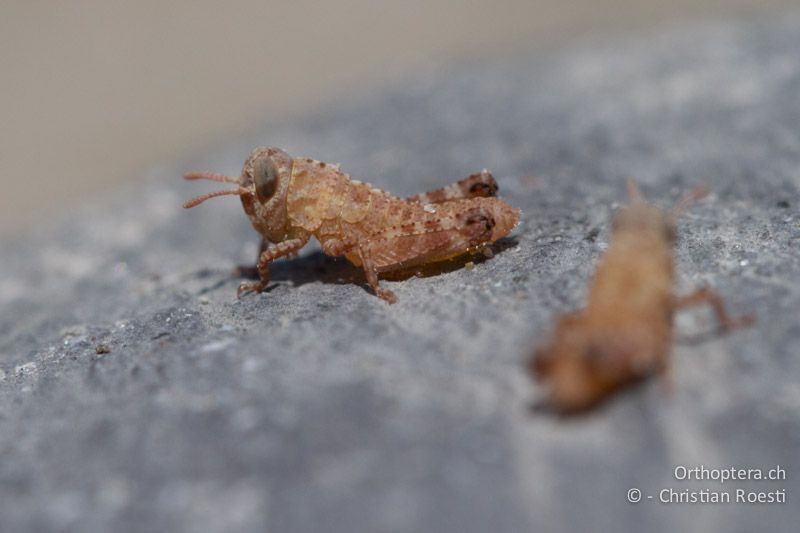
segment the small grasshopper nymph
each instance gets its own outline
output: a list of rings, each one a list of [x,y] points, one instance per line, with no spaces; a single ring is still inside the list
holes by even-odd
[[[675,216],[691,202],[703,196],[706,191],[698,187],[686,197],[668,214],[643,200],[635,183],[629,182],[631,204],[617,213],[613,220],[612,235],[608,249],[601,258],[589,287],[586,307],[582,310],[559,316],[550,341],[537,349],[529,360],[529,371],[546,385],[549,405],[562,412],[573,412],[592,407],[622,387],[657,373],[668,376],[674,313],[682,308],[703,303],[710,304],[722,329],[730,329],[752,323],[751,317],[731,317],[727,313],[720,297],[708,288],[701,288],[685,296],[675,296],[673,290],[674,279],[673,248],[675,237]]]
[[[264,291],[269,281],[268,265],[272,260],[298,252],[313,235],[320,243],[324,253],[331,256],[345,256],[352,264],[363,268],[369,285],[379,297],[391,303],[396,302],[396,295],[379,285],[378,274],[445,260],[479,249],[507,235],[518,223],[519,211],[496,197],[497,185],[490,173],[485,170],[441,189],[402,199],[351,178],[334,165],[306,158],[293,158],[278,148],[256,148],[246,161],[239,179],[206,171],[187,173],[184,177],[189,180],[202,179],[237,184],[237,188],[210,193],[186,202],[183,207],[191,208],[210,198],[225,195],[238,195],[253,226],[262,236],[261,253],[256,266],[260,281],[240,284],[237,294]]]

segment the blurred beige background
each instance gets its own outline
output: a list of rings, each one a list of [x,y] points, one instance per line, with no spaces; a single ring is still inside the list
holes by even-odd
[[[585,34],[647,28],[660,23],[751,11],[789,2],[777,0],[498,0],[494,1],[420,0],[390,1],[344,0],[325,2],[271,0],[227,2],[145,0],[130,2],[103,0],[70,1],[2,0],[0,22],[0,118],[0,181],[0,232],[6,233],[38,219],[62,203],[69,204],[130,179],[155,162],[206,144],[271,117],[285,117],[324,102],[325,98],[410,68],[418,61],[557,45]]]

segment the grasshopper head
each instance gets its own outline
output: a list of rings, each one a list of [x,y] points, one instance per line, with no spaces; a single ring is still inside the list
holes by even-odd
[[[184,174],[186,180],[206,179],[226,183],[238,184],[237,188],[209,193],[190,200],[184,204],[184,208],[192,208],[210,198],[225,195],[240,195],[243,207],[256,230],[272,242],[280,242],[286,238],[288,218],[286,208],[286,199],[292,168],[292,158],[281,149],[271,148],[256,148],[250,155],[244,165],[239,178],[208,172],[195,172]]]
[[[706,186],[697,186],[688,192],[668,211],[662,211],[655,206],[645,201],[636,183],[631,180],[628,184],[628,190],[631,202],[629,206],[622,209],[617,213],[612,222],[612,227],[615,234],[628,232],[644,236],[648,235],[665,242],[670,245],[674,245],[676,238],[676,219],[688,206],[704,197],[710,192]]]
[[[292,158],[285,152],[277,148],[256,148],[245,162],[239,182],[240,186],[248,190],[247,194],[240,195],[244,209],[256,230],[272,242],[281,242],[286,236],[288,221],[286,205],[286,198],[292,171]]]
[[[636,202],[622,209],[613,217],[612,226],[614,234],[628,232],[642,236],[649,235],[658,240],[666,242],[670,246],[674,245],[676,238],[675,220],[670,213],[661,210],[651,204],[643,202]]]

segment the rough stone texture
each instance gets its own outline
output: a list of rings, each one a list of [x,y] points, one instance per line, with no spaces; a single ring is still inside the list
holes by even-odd
[[[800,298],[800,18],[796,15],[695,25],[612,41],[589,42],[543,57],[518,57],[438,67],[288,124],[270,125],[194,157],[160,167],[123,191],[4,241],[0,269],[0,526],[2,530],[450,532],[589,530],[624,531],[714,531],[791,530],[799,522]],[[251,147],[261,144],[282,146],[292,153],[342,163],[351,174],[402,195],[436,187],[482,168],[492,167],[507,201],[524,209],[521,226],[495,257],[476,266],[388,284],[400,301],[391,307],[365,291],[361,273],[310,248],[298,259],[273,266],[274,288],[263,295],[235,300],[234,264],[252,260],[257,240],[235,199],[217,199],[186,213],[181,201],[206,189],[177,179],[186,168],[237,172]],[[581,305],[588,276],[608,237],[608,221],[629,177],[638,178],[647,196],[666,206],[694,184],[708,183],[715,194],[681,219],[678,252],[681,291],[706,283],[720,290],[734,311],[756,313],[756,327],[723,337],[708,333],[714,325],[703,310],[681,315],[674,355],[674,394],[666,396],[655,381],[631,391],[585,417],[562,420],[526,409],[538,392],[522,372],[521,363],[532,343],[548,336],[554,315]],[[762,490],[787,489],[787,505],[672,505],[625,502],[628,487],[657,496],[660,487],[730,490],[737,484],[679,482],[671,477],[676,464],[747,467],[785,466],[788,479],[780,482],[750,481],[740,486]]]

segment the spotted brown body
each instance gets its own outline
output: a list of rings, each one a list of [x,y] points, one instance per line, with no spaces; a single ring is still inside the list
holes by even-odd
[[[671,213],[662,211],[642,199],[635,184],[629,183],[631,205],[619,211],[614,219],[609,247],[600,260],[589,288],[586,307],[582,310],[559,316],[551,340],[537,349],[529,361],[530,372],[546,386],[549,404],[557,410],[567,412],[583,410],[600,402],[622,387],[668,369],[674,313],[683,307],[704,303],[711,305],[722,328],[727,329],[751,323],[750,317],[731,318],[726,312],[720,297],[710,289],[702,288],[686,296],[674,296],[673,289],[675,275],[673,252],[675,237],[675,215],[693,200],[706,193],[698,188],[683,200]]]
[[[186,174],[185,179],[205,179],[238,184],[238,188],[207,194],[183,204],[189,209],[212,197],[228,194],[240,196],[245,211],[254,227],[262,236],[262,250],[256,267],[260,277],[259,281],[240,285],[238,294],[263,291],[269,280],[268,264],[273,260],[299,251],[314,235],[326,255],[346,257],[351,263],[364,269],[368,283],[378,296],[391,303],[396,301],[395,294],[379,285],[379,273],[441,261],[476,250],[505,236],[518,224],[519,211],[496,197],[497,183],[487,170],[440,189],[403,199],[353,179],[334,165],[306,158],[293,158],[278,148],[258,148],[251,153],[239,178],[204,172]]]

